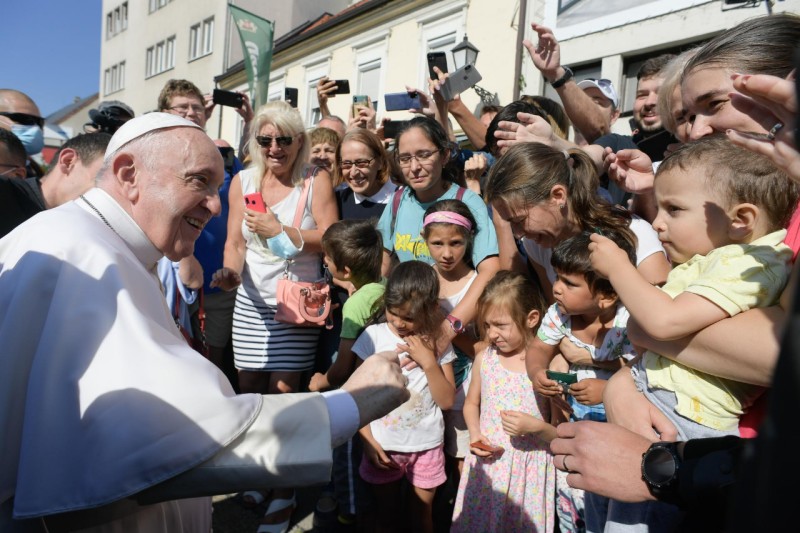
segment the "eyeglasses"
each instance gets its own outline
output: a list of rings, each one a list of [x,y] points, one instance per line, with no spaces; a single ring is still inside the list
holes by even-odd
[[[286,147],[291,146],[294,140],[294,136],[279,136],[275,137],[269,136],[256,136],[256,141],[260,146],[264,148],[268,148],[272,146],[274,140],[279,147]]]
[[[604,79],[586,78],[589,82],[590,81],[597,83],[600,87],[612,87],[613,85],[610,79]]]
[[[34,115],[23,113],[1,112],[0,111],[0,115],[7,117],[17,124],[26,125],[36,125],[42,128],[44,127],[45,119],[41,117]]]
[[[416,153],[412,155],[408,154],[399,155],[397,158],[401,166],[410,166],[412,159],[414,159],[421,164],[429,162],[433,157],[435,155],[439,153],[438,149],[437,151],[421,151]]]
[[[344,170],[349,170],[354,166],[360,169],[365,169],[369,167],[371,163],[375,158],[369,159],[358,159],[354,161],[347,160],[341,161],[341,168]]]
[[[184,104],[173,106],[168,108],[169,110],[174,111],[183,116],[186,116],[190,110],[199,115],[205,113],[205,107],[198,105]]]

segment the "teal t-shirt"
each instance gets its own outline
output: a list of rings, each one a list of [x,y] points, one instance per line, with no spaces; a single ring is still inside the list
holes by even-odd
[[[360,288],[348,298],[342,309],[343,320],[340,338],[345,339],[356,339],[364,329],[369,319],[372,315],[374,306],[384,293],[385,287],[384,283],[375,282],[366,284]]]
[[[424,213],[436,201],[447,199],[455,199],[458,189],[458,184],[451,184],[450,188],[434,201],[429,203],[420,203],[414,195],[412,189],[405,187],[397,211],[394,235],[390,235],[392,215],[392,203],[387,204],[376,228],[381,232],[385,248],[390,251],[394,250],[400,261],[419,260],[432,265],[434,262],[421,235]],[[468,189],[464,194],[462,200],[469,208],[478,225],[473,244],[472,255],[473,266],[477,267],[482,260],[490,256],[498,255],[499,251],[496,233],[486,205],[480,197]]]

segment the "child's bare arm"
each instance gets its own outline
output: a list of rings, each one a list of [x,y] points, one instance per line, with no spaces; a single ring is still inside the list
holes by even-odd
[[[465,400],[463,410],[464,417],[469,434],[469,443],[481,442],[489,447],[493,444],[482,433],[480,425],[481,378],[480,373],[484,351],[481,351],[476,357],[471,370],[472,376]],[[490,457],[492,452],[476,447],[470,446],[470,452],[481,457]]]
[[[672,441],[677,440],[677,430],[670,420],[660,411],[637,389],[629,368],[626,366],[613,375],[608,381],[603,392],[603,402],[609,422],[622,426],[653,441],[659,440]]]
[[[546,376],[546,371],[554,357],[559,353],[557,346],[548,345],[538,338],[534,338],[528,345],[526,353],[526,368],[528,376],[531,381],[536,392],[548,396],[558,395],[562,393],[560,385]]]
[[[643,278],[624,252],[612,240],[594,233],[591,237],[592,242],[589,246],[593,268],[600,276],[607,277],[625,306],[647,334],[658,340],[668,340],[680,338],[696,332],[729,316],[723,309],[705,298],[691,293],[683,293],[673,299],[667,294],[649,283]]]
[[[511,436],[521,436],[534,433],[538,434],[541,438],[548,442],[556,438],[556,427],[546,422],[527,413],[509,410],[505,410],[500,412],[502,426],[505,433]]]
[[[355,359],[360,359],[351,351],[356,339],[340,339],[340,341],[337,358],[327,372],[327,379],[332,387],[340,387],[349,377],[355,371]]]

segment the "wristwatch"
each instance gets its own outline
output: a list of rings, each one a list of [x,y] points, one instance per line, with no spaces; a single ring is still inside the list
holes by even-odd
[[[461,320],[456,317],[452,315],[448,314],[446,318],[450,324],[453,330],[457,334],[462,334],[466,329]]]
[[[551,82],[551,86],[555,89],[559,88],[573,78],[574,74],[572,70],[568,66],[563,66],[564,72],[563,76],[555,81]]]
[[[656,442],[651,445],[648,450],[643,453],[641,467],[642,478],[646,483],[651,493],[659,500],[673,503],[678,501],[678,473],[681,467],[682,461],[677,449],[679,442]]]

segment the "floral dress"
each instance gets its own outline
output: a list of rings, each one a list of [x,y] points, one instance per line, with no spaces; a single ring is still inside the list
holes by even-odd
[[[549,408],[546,399],[538,400],[526,373],[511,372],[503,367],[493,346],[484,351],[481,370],[481,409],[480,421],[481,431],[491,443],[506,448],[500,457],[481,458],[471,453],[466,457],[454,510],[451,532],[537,532],[552,533],[554,529],[556,475],[548,443],[536,435],[512,437],[503,431],[500,415],[501,410],[513,410],[523,412],[549,421]]]

